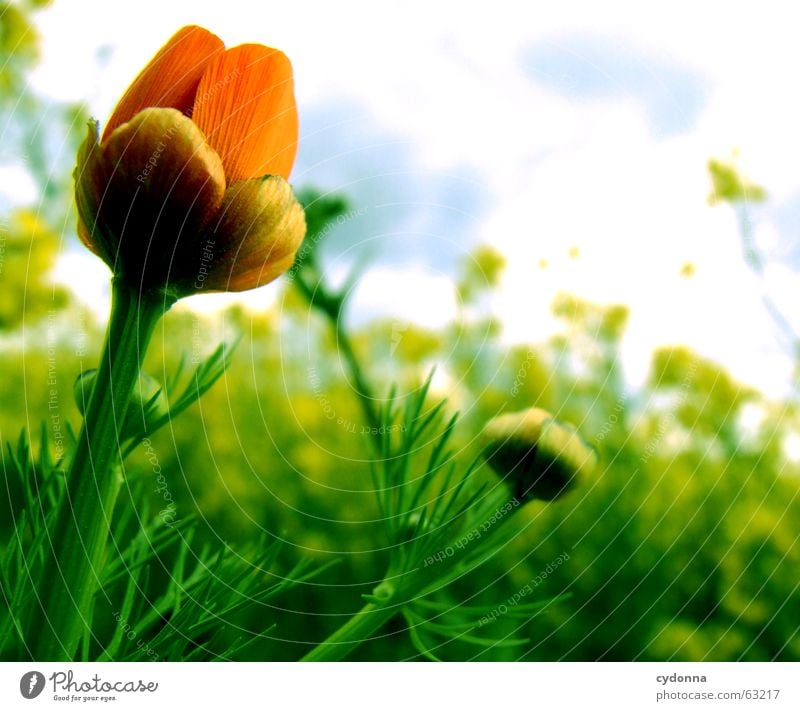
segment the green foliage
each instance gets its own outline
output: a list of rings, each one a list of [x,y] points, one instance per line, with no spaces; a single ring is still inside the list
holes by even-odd
[[[712,184],[712,190],[709,199],[710,204],[721,202],[737,203],[741,202],[752,203],[762,202],[768,197],[764,188],[741,177],[734,163],[722,161],[717,159],[710,159],[708,163],[708,169]]]
[[[69,298],[68,292],[62,287],[53,286],[49,280],[49,273],[54,265],[59,242],[56,234],[30,210],[15,210],[7,221],[0,221],[0,277],[4,291],[0,306],[0,331],[14,329],[26,322],[36,321],[48,313],[54,313],[65,306]]]
[[[489,291],[498,285],[506,263],[505,257],[490,245],[479,245],[463,263],[462,272],[457,284],[457,290],[460,302],[465,304],[472,302],[483,293]]]
[[[4,2],[0,4],[0,96],[6,101],[14,94],[23,91],[25,87],[26,73],[32,68],[39,56],[39,36],[26,11],[16,3]]]
[[[254,607],[260,616],[272,610],[271,602],[292,588],[317,576],[326,566],[314,566],[309,559],[301,559],[287,571],[278,572],[279,543],[263,535],[234,551],[227,546],[194,545],[198,526],[196,515],[176,522],[176,508],[167,487],[146,430],[139,430],[131,421],[129,442],[145,444],[150,454],[150,476],[131,472],[126,478],[126,498],[113,517],[109,533],[114,553],[106,558],[104,569],[95,571],[101,581],[102,594],[95,595],[91,633],[85,636],[80,652],[81,661],[212,660],[234,659],[273,628],[262,626],[255,634],[232,634],[241,615]],[[77,442],[73,428],[66,422],[58,458],[53,458],[50,428],[42,424],[39,453],[35,456],[24,432],[14,446],[5,442],[3,467],[7,490],[18,490],[18,504],[12,507],[12,532],[0,555],[0,598],[5,609],[0,621],[0,658],[12,661],[30,658],[29,642],[21,625],[26,612],[38,597],[34,570],[46,564],[49,545],[49,521],[65,503],[64,474]],[[227,363],[221,347],[200,365],[171,410],[174,417],[204,394],[223,373]],[[153,485],[152,476],[167,505],[156,514],[151,511],[147,493]],[[152,421],[152,432],[171,420],[169,413]],[[143,408],[148,410],[160,392],[148,398]],[[180,381],[180,370],[171,383]]]
[[[598,394],[597,404],[584,414],[584,421],[601,423],[585,429],[601,453],[604,471],[587,491],[535,514],[536,526],[552,532],[539,547],[544,559],[568,549],[571,565],[558,568],[552,584],[572,593],[577,605],[540,618],[530,628],[531,637],[545,640],[528,652],[528,659],[714,659],[797,659],[799,594],[791,580],[797,551],[792,522],[800,513],[798,465],[786,459],[781,443],[797,427],[784,409],[778,421],[767,416],[753,437],[757,446],[743,447],[744,407],[758,407],[767,412],[784,407],[734,382],[724,370],[683,347],[656,352],[647,388],[635,398],[623,391],[607,393],[611,365],[597,362],[582,377]]]
[[[0,214],[0,282],[3,288],[3,298],[0,302],[0,331],[17,328],[23,322],[29,325],[46,314],[60,309],[67,303],[68,293],[62,287],[54,287],[48,279],[63,241],[63,227],[72,221],[72,168],[81,130],[86,118],[85,109],[79,105],[47,102],[33,92],[28,85],[28,75],[38,60],[40,38],[33,19],[33,13],[48,3],[29,0],[25,2],[0,2],[0,116],[3,126],[3,160],[27,173],[35,184],[40,198],[35,206],[0,207],[5,214]]]
[[[418,362],[410,354],[386,364],[391,333],[385,322],[366,326],[352,338],[362,362],[404,384],[396,397],[403,403],[417,391],[428,363],[439,358],[445,371],[458,374],[451,396],[463,413],[446,446],[461,474],[476,457],[474,436],[490,416],[536,404],[575,424],[600,453],[601,467],[595,479],[561,501],[548,505],[533,503],[515,513],[503,546],[477,569],[461,570],[446,590],[405,609],[403,620],[357,649],[355,659],[398,659],[423,654],[445,659],[762,659],[798,659],[798,598],[795,588],[798,464],[786,456],[783,443],[800,425],[793,404],[772,401],[736,383],[723,369],[682,347],[656,352],[648,384],[640,394],[627,392],[617,371],[621,311],[575,301],[560,310],[568,336],[507,350],[484,340],[482,323],[461,324],[443,331]],[[361,604],[359,592],[370,595],[390,564],[391,541],[410,528],[413,515],[437,500],[435,487],[412,508],[412,488],[404,494],[404,518],[381,515],[370,467],[392,467],[393,458],[373,458],[382,440],[367,421],[323,319],[309,332],[307,314],[297,310],[256,314],[236,310],[222,320],[245,334],[223,377],[175,421],[148,436],[152,452],[142,443],[132,451],[126,470],[145,485],[140,496],[153,515],[169,506],[153,471],[153,451],[169,491],[176,520],[198,519],[192,545],[217,550],[220,538],[245,548],[261,533],[287,541],[277,560],[285,571],[307,559],[318,565],[341,562],[320,575],[320,584],[298,584],[287,611],[269,619],[278,626],[272,636],[299,642],[289,647],[263,634],[265,616],[257,609],[239,611],[236,625],[253,644],[232,656],[242,659],[297,659]],[[20,374],[3,382],[0,432],[21,424],[12,403],[28,400],[32,411],[47,411],[47,341],[29,346],[24,363],[12,350],[0,355],[5,372]],[[212,337],[213,324],[182,309],[168,316],[164,326],[171,342],[187,344],[183,354],[158,338],[148,360],[148,373],[173,373]],[[53,326],[57,381],[67,386],[78,371],[73,312]],[[535,592],[479,630],[466,631],[529,584]],[[424,435],[407,469],[413,474],[424,473],[435,437]],[[530,640],[524,646],[477,646],[462,638]],[[156,568],[165,579],[173,577],[174,553],[166,547]],[[77,424],[72,397],[60,399],[58,413]],[[743,430],[743,416],[753,408],[765,413],[756,426]],[[532,583],[556,558],[570,556],[538,585]],[[89,327],[87,361],[94,359],[99,335]],[[389,445],[394,456],[404,449],[396,426]],[[529,622],[527,605],[538,605],[550,600]],[[18,512],[26,499],[18,493],[8,505]],[[438,400],[429,395],[421,404],[427,414]],[[125,594],[120,586],[114,611],[119,613]],[[475,486],[487,483],[484,469],[476,473]],[[306,612],[328,611],[323,621]],[[441,487],[442,470],[429,483]],[[403,422],[395,408],[391,424]],[[214,653],[227,652],[218,639]],[[9,452],[2,463],[9,473]]]

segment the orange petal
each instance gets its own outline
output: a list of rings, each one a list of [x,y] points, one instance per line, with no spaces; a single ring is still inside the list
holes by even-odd
[[[195,288],[213,291],[244,291],[271,282],[291,267],[306,232],[305,213],[293,194],[290,185],[278,175],[243,181],[229,187],[225,194],[216,224],[208,233],[215,257],[208,260],[207,276],[195,284]]]
[[[224,43],[214,34],[198,26],[188,26],[179,30],[158,52],[132,83],[118,103],[104,130],[103,141],[119,126],[128,121],[141,110],[148,107],[159,107],[174,108],[184,113],[190,113],[200,80],[210,63],[224,51]]]
[[[255,44],[246,44],[228,50],[209,65],[198,87],[193,118],[221,157],[229,183],[272,174],[288,178],[296,156],[298,133],[298,123],[291,64],[286,56],[278,50]]]

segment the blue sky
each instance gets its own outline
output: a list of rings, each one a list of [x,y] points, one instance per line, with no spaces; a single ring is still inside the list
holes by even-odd
[[[577,102],[632,100],[639,103],[646,116],[651,131],[656,138],[680,134],[692,129],[708,98],[707,89],[700,73],[673,60],[666,60],[627,37],[619,39],[595,33],[570,35],[556,40],[539,40],[524,50],[521,57],[522,66],[534,83],[547,87]]]
[[[508,256],[509,265],[493,307],[503,322],[507,342],[537,341],[558,328],[548,311],[554,295],[563,289],[600,302],[620,301],[631,305],[631,322],[624,348],[625,369],[632,384],[643,380],[654,346],[684,342],[729,367],[737,377],[776,393],[787,390],[792,368],[761,305],[761,287],[744,266],[733,211],[708,205],[707,159],[737,154],[742,171],[769,189],[770,202],[753,214],[756,239],[767,250],[769,287],[780,304],[797,304],[797,216],[800,209],[800,148],[796,136],[800,105],[791,91],[800,57],[791,11],[782,4],[762,4],[755,15],[724,3],[491,3],[356,2],[275,4],[141,1],[123,16],[101,0],[62,1],[41,15],[46,54],[31,88],[58,99],[87,100],[101,121],[139,68],[179,25],[195,22],[215,30],[229,45],[251,40],[280,47],[292,58],[301,117],[301,148],[292,181],[347,192],[365,213],[331,238],[328,249],[336,273],[343,273],[351,256],[366,246],[375,263],[356,294],[355,307],[362,318],[382,313],[435,326],[454,316],[456,307],[449,281],[455,264],[478,243],[491,243]],[[95,260],[77,252],[65,254],[58,274],[65,280],[81,269],[84,298],[98,303],[106,276]],[[270,304],[277,290],[269,286],[246,298],[254,305]],[[229,303],[231,297],[202,297],[194,306],[205,311]],[[696,265],[695,277],[688,281],[679,274],[686,261]]]

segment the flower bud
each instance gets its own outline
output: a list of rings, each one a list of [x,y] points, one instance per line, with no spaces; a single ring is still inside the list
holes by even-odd
[[[201,27],[186,27],[178,32],[142,71],[117,105],[101,136],[97,123],[91,121],[87,138],[79,151],[75,177],[79,236],[86,246],[106,262],[118,278],[143,291],[158,290],[177,298],[202,291],[242,291],[268,283],[291,267],[306,230],[304,212],[287,181],[297,149],[298,125],[290,60],[279,50],[251,43],[227,49],[219,38]]]
[[[558,421],[547,411],[535,407],[524,411],[502,415],[491,420],[486,426],[482,435],[485,457],[491,468],[512,485],[515,497],[522,501],[537,499],[547,501],[556,500],[573,488],[578,482],[591,474],[597,462],[596,453],[578,434],[571,425]]]

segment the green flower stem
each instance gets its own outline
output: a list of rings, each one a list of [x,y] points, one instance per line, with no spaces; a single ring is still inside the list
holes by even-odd
[[[353,383],[367,424],[372,427],[379,427],[380,419],[376,406],[377,399],[365,375],[364,370],[358,358],[349,335],[344,325],[344,312],[345,297],[341,294],[334,294],[323,284],[321,275],[316,273],[313,286],[307,282],[300,271],[292,282],[311,307],[317,309],[327,320],[335,336],[337,345]]]
[[[343,321],[341,317],[331,324],[335,331],[338,346],[347,365],[354,383],[357,395],[365,417],[369,426],[376,428],[380,426],[380,418],[375,408],[376,399],[366,378],[349,336],[343,325]]]
[[[96,381],[85,412],[84,421],[67,478],[67,495],[54,520],[48,524],[51,548],[39,579],[38,593],[42,606],[43,619],[33,621],[28,633],[37,630],[34,657],[37,661],[68,661],[74,658],[80,641],[91,621],[93,602],[104,560],[107,539],[116,499],[122,483],[122,475],[118,464],[121,460],[119,434],[147,347],[157,322],[172,302],[160,294],[143,295],[115,278],[112,289],[112,309]]]
[[[382,604],[368,603],[346,623],[302,658],[300,661],[309,662],[341,661],[347,657],[352,651],[369,638],[386,623],[401,611],[401,605],[388,603]]]

